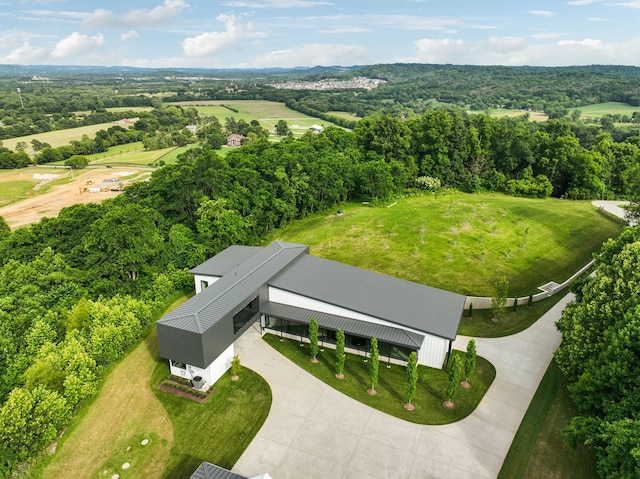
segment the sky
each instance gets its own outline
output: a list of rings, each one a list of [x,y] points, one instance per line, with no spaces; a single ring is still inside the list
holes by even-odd
[[[0,64],[46,65],[101,65],[106,66],[228,68],[302,67],[339,65],[344,66],[403,62],[412,63],[561,66],[599,64],[640,65],[640,0],[571,0],[567,1],[525,0],[193,0],[151,0],[98,2],[89,0],[0,0]]]

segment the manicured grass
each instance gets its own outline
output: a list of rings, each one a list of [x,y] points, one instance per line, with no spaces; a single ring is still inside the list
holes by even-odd
[[[177,156],[180,154],[185,152],[190,149],[199,146],[195,143],[182,147],[176,147],[167,152],[157,159],[165,162],[165,164],[175,164],[177,161]]]
[[[167,459],[163,479],[182,479],[189,476],[202,461],[208,461],[230,469],[248,446],[266,419],[271,405],[271,391],[265,380],[253,371],[243,368],[238,382],[232,382],[229,371],[216,383],[216,391],[204,405],[157,389],[157,384],[169,374],[167,361],[161,360],[155,369],[152,380],[152,384],[156,396],[170,417],[173,428],[174,444]]]
[[[573,449],[562,440],[562,431],[576,413],[576,409],[568,393],[566,379],[553,360],[543,378],[538,389],[516,434],[498,477],[500,479],[528,478],[585,479],[597,479],[595,454],[592,449],[583,446]]]
[[[297,341],[286,339],[282,343],[277,335],[267,334],[262,338],[269,344],[300,367],[340,392],[369,406],[396,417],[419,424],[448,424],[459,420],[469,415],[477,406],[495,377],[495,368],[485,359],[478,357],[476,369],[469,382],[473,385],[470,389],[459,388],[454,400],[455,408],[451,410],[445,409],[442,404],[446,399],[445,394],[448,382],[447,371],[422,366],[418,366],[419,379],[414,400],[415,410],[407,411],[403,406],[406,401],[406,367],[392,364],[390,368],[386,368],[386,362],[381,358],[379,369],[379,382],[376,396],[368,394],[370,372],[369,363],[365,363],[362,356],[347,354],[344,373],[346,377],[342,380],[335,378],[335,350],[327,348],[318,355],[319,363],[315,364],[310,362],[309,345],[305,343],[302,348]],[[464,360],[464,353],[453,351]]]
[[[592,254],[599,249],[604,241],[619,234],[621,227],[598,213],[592,203],[551,199],[535,199],[517,198],[493,194],[466,194],[451,192],[444,194],[400,198],[394,207],[369,207],[355,202],[342,206],[343,214],[319,214],[297,222],[273,234],[269,241],[275,239],[311,245],[311,254],[397,277],[468,295],[491,296],[495,282],[503,275],[510,283],[509,296],[523,296],[538,292],[535,288],[550,281],[563,282],[592,259]]]
[[[518,333],[526,329],[534,323],[544,314],[562,299],[566,295],[566,291],[556,294],[544,300],[533,303],[532,307],[528,308],[526,304],[518,306],[514,313],[511,308],[505,308],[503,312],[497,313],[498,322],[492,322],[493,315],[491,310],[479,310],[477,309],[472,311],[472,318],[468,318],[468,309],[464,313],[458,330],[458,334],[466,336],[491,338],[492,337],[502,337]]]
[[[22,180],[7,182],[0,181],[0,207],[32,196],[36,193],[31,189],[39,182],[36,180]]]
[[[111,122],[68,129],[35,134],[27,136],[19,137],[3,140],[3,145],[7,148],[14,150],[17,143],[21,141],[26,142],[28,146],[24,151],[33,157],[35,154],[31,146],[31,142],[34,138],[44,143],[48,143],[53,147],[57,147],[69,144],[70,140],[81,140],[84,134],[93,139],[96,132],[103,129],[105,130],[113,126],[124,126],[117,122]],[[128,125],[124,125],[126,128]]]
[[[640,113],[640,107],[636,106],[632,106],[625,103],[617,102],[605,102],[607,103],[593,104],[571,109],[568,111],[579,110],[581,113],[581,118],[599,118],[605,115],[611,115],[618,114],[631,116],[634,112],[639,111]]]
[[[206,403],[201,404],[157,389],[158,383],[168,375],[168,365],[166,360],[159,358],[157,335],[155,327],[144,341],[111,370],[97,398],[83,409],[74,423],[59,440],[55,455],[44,457],[42,461],[28,471],[28,478],[65,479],[69,477],[100,479],[110,478],[117,473],[121,479],[144,478],[148,479],[187,478],[205,460],[230,468],[240,456],[257,433],[267,416],[271,403],[270,387],[260,376],[244,368],[238,382],[231,383],[229,373],[216,383],[217,390]],[[167,309],[174,309],[188,298],[183,295]],[[131,465],[128,469],[121,469],[125,461]],[[150,440],[146,446],[140,443],[145,439]]]

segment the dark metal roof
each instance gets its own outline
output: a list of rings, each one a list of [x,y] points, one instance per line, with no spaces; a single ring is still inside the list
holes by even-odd
[[[341,329],[346,333],[368,338],[374,337],[383,342],[404,346],[414,349],[419,349],[425,336],[401,329],[340,316],[310,310],[272,302],[266,302],[260,309],[265,314],[279,318],[309,324],[311,317],[315,317],[319,326],[335,331]]]
[[[245,261],[229,271],[217,281],[207,288],[163,317],[157,322],[171,327],[196,333],[203,333],[226,315],[237,312],[257,293],[258,289],[267,283],[276,275],[302,255],[308,252],[308,246],[276,241],[264,248],[260,248]]]
[[[263,249],[262,247],[250,246],[232,245],[203,263],[192,269],[189,273],[211,276],[222,276],[235,268]]]
[[[194,472],[189,479],[247,479],[246,477],[234,473],[216,465],[212,464],[208,462],[202,462],[198,468]]]
[[[271,286],[358,312],[402,326],[408,327],[430,334],[453,340],[455,340],[466,297],[462,295],[381,274],[365,270],[337,262],[308,255],[304,255],[269,283]]]

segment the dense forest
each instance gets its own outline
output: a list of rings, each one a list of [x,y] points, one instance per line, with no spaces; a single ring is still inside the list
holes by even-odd
[[[176,165],[167,165],[155,171],[149,182],[135,183],[116,198],[100,204],[77,205],[62,210],[58,216],[12,231],[0,217],[0,477],[9,475],[19,463],[39,454],[99,390],[104,371],[130,349],[146,332],[174,294],[191,289],[191,278],[184,272],[231,244],[258,244],[272,230],[315,212],[329,210],[350,199],[364,199],[376,206],[406,194],[419,194],[439,186],[472,192],[495,191],[531,197],[600,198],[626,198],[636,200],[640,186],[640,137],[637,129],[554,120],[535,124],[525,117],[496,119],[486,115],[469,115],[458,109],[428,109],[408,116],[374,113],[360,120],[351,131],[331,126],[319,134],[308,132],[298,139],[286,135],[280,142],[270,142],[258,122],[230,122],[210,118],[200,125],[197,136],[200,146],[183,153]],[[557,360],[571,381],[581,414],[567,434],[574,441],[595,444],[601,477],[638,477],[637,375],[638,355],[638,230],[630,230],[604,247],[595,278],[580,284],[577,304],[569,308],[559,326],[564,338]],[[78,155],[123,142],[143,140],[149,149],[167,142],[193,141],[183,126],[200,119],[195,108],[157,105],[152,97],[153,110],[140,113],[140,120],[128,129],[115,127],[61,148],[41,147],[34,160],[45,163],[69,154]],[[0,96],[2,115],[24,123],[34,114],[52,115],[34,104],[25,109],[5,106],[20,98],[13,92]],[[241,128],[252,140],[222,158],[217,151],[225,134]],[[168,83],[158,80],[158,88],[184,89],[184,96],[198,94],[190,82]],[[76,94],[74,107],[89,107],[90,90]],[[114,86],[96,85],[94,98],[107,99]],[[40,85],[42,96],[56,97],[57,85]],[[240,93],[261,96],[268,86]],[[21,153],[0,150],[6,161]],[[87,110],[101,113],[105,102]],[[124,96],[139,97],[133,89]],[[339,93],[357,96],[366,92]]]

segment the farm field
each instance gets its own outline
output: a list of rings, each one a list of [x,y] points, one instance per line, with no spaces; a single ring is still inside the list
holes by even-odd
[[[548,116],[542,112],[534,111],[529,111],[509,109],[489,109],[489,116],[496,118],[507,117],[515,117],[522,116],[528,114],[531,121],[548,121]],[[466,113],[473,114],[480,114],[487,113],[487,111],[470,110]]]
[[[93,138],[96,132],[103,129],[107,129],[113,126],[119,126],[126,127],[129,125],[124,125],[116,121],[80,127],[54,131],[3,140],[3,146],[14,151],[18,142],[26,142],[28,146],[25,150],[26,153],[33,157],[35,154],[31,146],[31,140],[36,139],[44,143],[48,143],[53,147],[57,147],[69,144],[73,140],[81,140],[84,134]]]
[[[224,125],[224,121],[227,117],[245,121],[258,120],[262,127],[273,130],[279,120],[286,120],[294,136],[300,136],[309,129],[311,125],[318,124],[326,127],[334,124],[317,118],[304,115],[287,107],[283,103],[263,100],[218,100],[214,101],[194,101],[173,103],[179,105],[186,105],[195,107],[201,115],[214,116]],[[221,106],[221,104],[228,105],[237,109],[238,113]],[[273,139],[279,137],[272,134]]]
[[[0,172],[0,214],[12,228],[36,222],[42,218],[56,216],[62,208],[79,203],[99,202],[105,199],[116,197],[120,193],[116,191],[103,191],[92,193],[83,190],[88,185],[98,184],[104,180],[122,180],[137,181],[151,174],[147,171],[140,172],[132,168],[95,169],[91,168],[71,171],[67,168],[45,167],[34,167],[18,170],[7,170]]]
[[[312,254],[389,275],[468,295],[492,296],[494,282],[504,275],[510,282],[509,296],[537,293],[535,287],[551,281],[562,282],[591,260],[604,241],[619,234],[621,227],[600,215],[590,202],[573,202],[556,199],[530,199],[493,195],[452,193],[411,197],[399,200],[395,206],[375,208],[356,203],[345,204],[342,214],[326,214],[309,217],[273,234],[271,238],[310,245]]]
[[[640,112],[640,106],[633,106],[619,102],[608,102],[597,104],[589,105],[569,110],[569,111],[578,110],[581,112],[581,118],[599,118],[605,115],[613,115],[617,114],[630,116],[635,112]]]
[[[350,113],[341,111],[329,111],[328,114],[334,116],[347,119],[347,120],[351,120],[356,121],[361,119],[361,117],[356,116]]]

